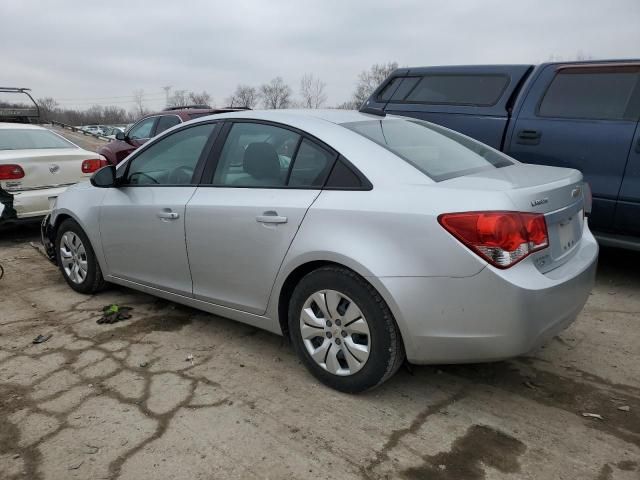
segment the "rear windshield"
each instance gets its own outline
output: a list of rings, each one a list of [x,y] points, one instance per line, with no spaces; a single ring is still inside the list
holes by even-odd
[[[72,148],[76,148],[76,146],[55,134],[47,130],[17,129],[0,129],[0,150],[46,149]]]
[[[509,157],[481,143],[457,133],[434,124],[418,120],[390,119],[382,119],[345,123],[343,126],[369,139],[392,152],[412,165],[435,181],[439,181],[510,165],[514,163]]]

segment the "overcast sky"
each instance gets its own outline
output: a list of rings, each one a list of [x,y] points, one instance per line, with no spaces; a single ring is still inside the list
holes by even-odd
[[[219,107],[239,83],[258,85],[279,75],[297,91],[301,75],[309,71],[327,83],[329,107],[349,99],[359,72],[376,63],[396,61],[402,66],[487,63],[539,63],[553,56],[569,59],[581,54],[597,58],[640,58],[640,0],[557,0],[533,1],[463,0],[447,1],[409,0],[262,0],[204,1],[176,0],[60,1],[0,0],[0,85],[32,87],[35,97],[53,96],[62,105],[83,108],[95,103],[132,107],[132,91],[144,88],[147,108],[157,109],[164,105],[163,85],[171,85],[174,89],[207,90]]]

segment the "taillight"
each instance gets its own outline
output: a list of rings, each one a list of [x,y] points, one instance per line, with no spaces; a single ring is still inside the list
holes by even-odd
[[[107,165],[107,161],[103,159],[89,159],[83,161],[81,168],[83,173],[92,173],[103,167]]]
[[[503,211],[490,211],[488,212],[470,212],[443,214],[438,217],[439,223],[450,233],[466,246],[493,265],[499,268],[506,268],[510,267],[532,253],[548,246],[548,237],[545,217],[541,214]]]
[[[0,180],[14,180],[23,178],[25,175],[24,171],[20,165],[12,164],[6,164],[4,165],[0,165]]]

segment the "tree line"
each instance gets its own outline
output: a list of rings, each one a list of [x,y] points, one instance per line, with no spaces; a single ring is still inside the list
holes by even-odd
[[[325,107],[327,102],[326,83],[314,74],[306,73],[300,80],[296,96],[292,87],[279,76],[266,83],[256,86],[240,83],[226,99],[223,106],[228,107],[255,109],[261,107],[267,109],[300,108],[315,109]],[[83,110],[62,107],[54,98],[48,97],[37,99],[42,118],[48,121],[53,120],[72,125],[103,124],[122,124],[134,122],[140,117],[151,112],[145,105],[145,93],[143,89],[133,90],[133,107],[128,110],[122,107],[114,105],[103,106],[97,104]],[[344,109],[357,109],[370,95],[377,86],[399,65],[395,61],[384,64],[376,64],[359,74],[354,90],[349,100],[334,107]],[[197,92],[185,90],[175,90],[170,95],[170,87],[165,87],[167,107],[181,107],[191,105],[214,105],[213,97],[207,91]]]

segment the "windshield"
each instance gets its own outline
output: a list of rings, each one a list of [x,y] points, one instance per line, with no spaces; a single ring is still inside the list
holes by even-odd
[[[456,177],[511,165],[515,162],[509,157],[481,143],[437,125],[415,119],[381,119],[344,123],[343,126],[369,139],[387,149],[414,166],[423,173],[435,181],[440,181]]]
[[[46,149],[72,148],[76,148],[76,146],[57,135],[47,130],[25,129],[12,129],[0,129],[0,150]]]

